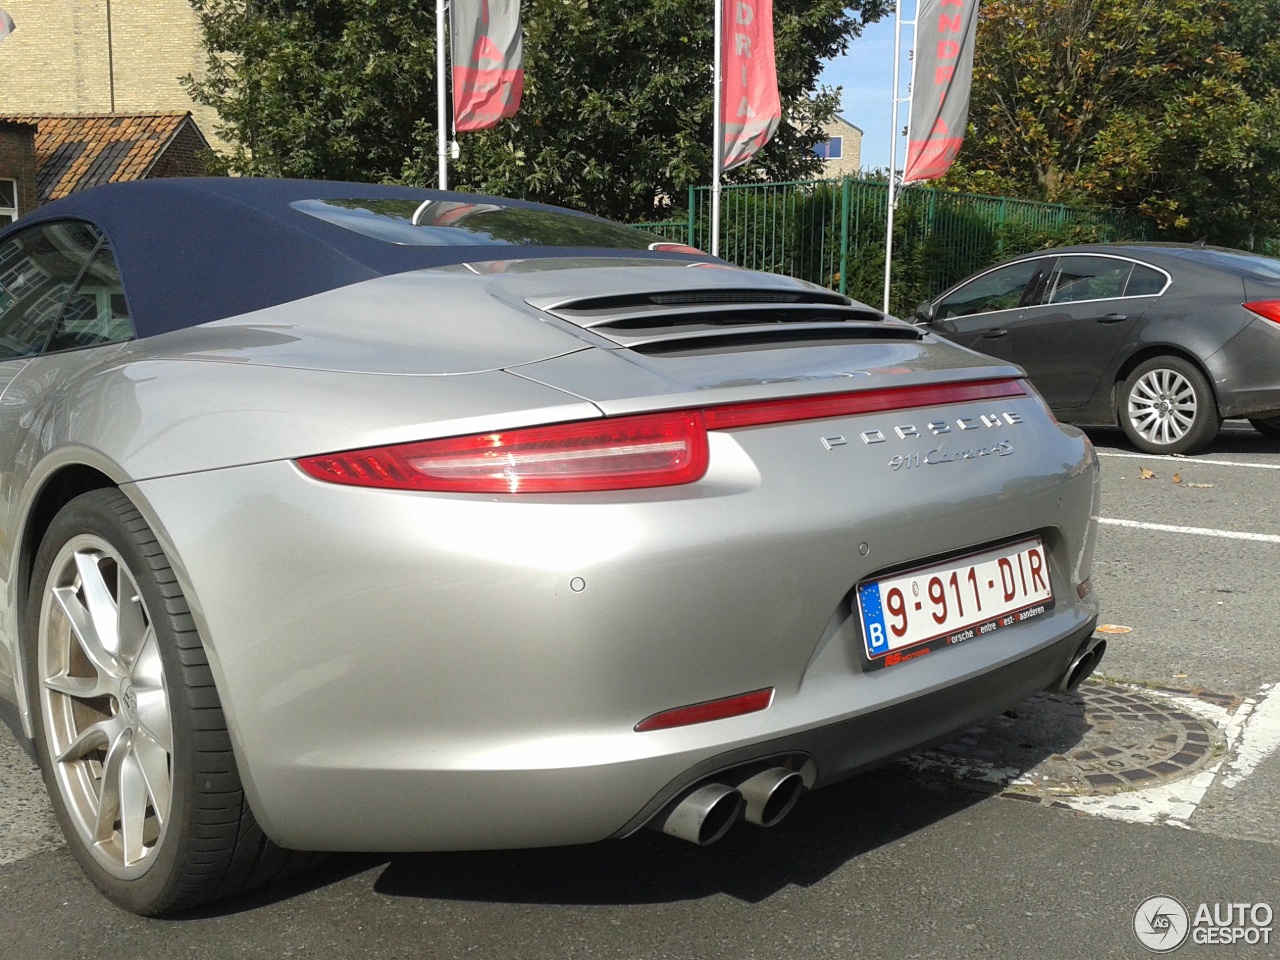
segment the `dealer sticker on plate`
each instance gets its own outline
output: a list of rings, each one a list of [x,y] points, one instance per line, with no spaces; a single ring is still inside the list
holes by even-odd
[[[876,669],[920,657],[938,648],[964,642],[1044,614],[1054,606],[1047,559],[1041,539],[1032,538],[938,564],[859,584],[857,590],[869,668]]]

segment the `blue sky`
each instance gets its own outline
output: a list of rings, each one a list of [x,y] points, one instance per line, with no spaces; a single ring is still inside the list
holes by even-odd
[[[845,55],[827,63],[819,81],[828,87],[843,86],[841,115],[863,131],[862,150],[862,165],[867,168],[885,168],[889,167],[894,33],[894,18],[891,14],[878,22],[867,26],[861,36],[853,41]],[[910,29],[904,31],[903,63],[901,80],[904,91],[908,80],[909,63],[906,57],[906,49],[911,39]],[[899,128],[906,123],[906,105],[902,104],[899,111]],[[905,145],[900,141],[898,149],[898,165],[902,164]]]

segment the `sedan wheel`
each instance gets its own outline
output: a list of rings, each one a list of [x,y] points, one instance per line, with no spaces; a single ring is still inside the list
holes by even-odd
[[[1193,364],[1176,357],[1161,357],[1146,362],[1137,367],[1124,382],[1122,390],[1120,424],[1134,445],[1145,452],[1159,454],[1189,453],[1203,448],[1216,436],[1221,423],[1213,393],[1206,379]]]
[[[279,876],[294,858],[270,844],[260,831],[245,801],[207,659],[176,578],[150,528],[126,496],[114,489],[89,492],[68,503],[54,518],[36,554],[28,612],[27,674],[37,751],[51,799],[70,848],[92,880],[116,903],[138,913],[155,914],[192,906]]]
[[[1280,417],[1267,417],[1263,418],[1252,418],[1248,421],[1258,432],[1269,438],[1276,439],[1280,439]]]

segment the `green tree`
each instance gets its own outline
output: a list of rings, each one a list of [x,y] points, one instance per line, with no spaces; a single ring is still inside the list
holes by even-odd
[[[460,135],[461,157],[450,166],[450,186],[563,204],[623,219],[653,219],[690,184],[707,183],[711,171],[713,0],[529,0],[523,4],[526,79],[523,103],[517,115],[489,131]],[[232,173],[433,184],[437,180],[434,5],[410,0],[190,0],[202,26],[208,57],[206,77],[186,82],[195,99],[216,108],[225,125],[218,132],[233,145],[223,169]],[[810,151],[837,105],[836,94],[817,85],[822,62],[844,51],[863,26],[884,16],[890,0],[774,0],[778,81],[786,116],[776,137],[753,162],[731,173],[726,180],[791,179],[815,172],[821,162]]]
[[[947,186],[1029,199],[1117,208],[1153,217],[1165,232],[1235,244],[1249,243],[1254,234],[1274,234],[1280,222],[1280,181],[1275,173],[1280,155],[1280,102],[1275,91],[1280,74],[1280,48],[1272,37],[1277,0],[983,0],[979,27],[969,134]]]

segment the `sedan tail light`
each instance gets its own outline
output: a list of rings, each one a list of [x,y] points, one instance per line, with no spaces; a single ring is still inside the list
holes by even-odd
[[[1280,324],[1280,300],[1271,299],[1273,300],[1265,300],[1249,302],[1242,304],[1245,308],[1264,318]]]
[[[933,384],[723,405],[698,409],[600,419],[349,451],[299,459],[298,466],[315,479],[339,484],[392,489],[476,493],[533,493],[602,491],[661,487],[691,483],[705,475],[709,462],[708,430],[721,430],[1027,395],[1017,380],[1003,379],[951,384]]]

